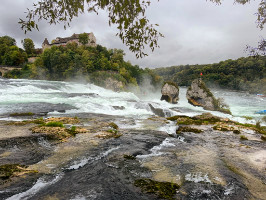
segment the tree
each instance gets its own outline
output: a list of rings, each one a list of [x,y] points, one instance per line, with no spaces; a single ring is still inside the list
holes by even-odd
[[[13,38],[9,36],[4,36],[0,37],[0,45],[15,46],[16,44],[16,40]]]
[[[98,12],[98,10],[105,10],[108,12],[109,20],[109,26],[114,25],[119,29],[117,34],[124,44],[126,44],[129,48],[129,50],[136,54],[136,58],[148,55],[143,51],[146,44],[150,47],[152,51],[159,46],[157,41],[159,37],[164,37],[156,28],[153,28],[159,24],[151,24],[145,15],[147,7],[151,4],[150,0],[108,0],[77,0],[73,1],[65,0],[38,0],[37,4],[34,4],[32,10],[28,9],[27,20],[20,19],[21,28],[26,32],[36,28],[37,30],[39,25],[35,22],[43,19],[47,20],[51,24],[56,24],[62,22],[64,23],[64,27],[68,26],[72,19],[85,11],[85,6],[89,12]],[[257,26],[261,29],[263,29],[266,19],[266,0],[259,0],[260,2],[257,14]],[[235,3],[244,4],[248,3],[252,0],[234,0]],[[221,4],[221,0],[208,0],[217,4]],[[264,41],[263,45],[265,45]]]
[[[22,43],[24,49],[28,55],[30,55],[34,54],[35,48],[34,42],[29,38],[26,38],[20,42]]]
[[[79,34],[79,41],[82,45],[86,45],[88,43],[89,37],[88,39],[88,34],[86,33],[81,33],[83,34]]]

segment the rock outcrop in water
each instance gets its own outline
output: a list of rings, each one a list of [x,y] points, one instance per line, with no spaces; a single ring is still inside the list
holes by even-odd
[[[165,82],[161,90],[162,95],[161,100],[165,100],[170,103],[175,104],[176,104],[179,99],[179,89],[177,85],[175,83],[171,82]]]
[[[231,114],[230,110],[228,109],[226,109],[226,105],[222,103],[220,99],[216,99],[209,89],[208,89],[203,81],[199,78],[194,80],[191,85],[188,89],[186,95],[187,98],[189,103],[195,106],[199,106],[202,107],[207,110],[211,110],[220,111],[226,113]]]

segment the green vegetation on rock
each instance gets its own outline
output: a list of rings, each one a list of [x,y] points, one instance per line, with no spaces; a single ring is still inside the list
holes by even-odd
[[[203,131],[201,130],[196,128],[192,128],[187,126],[181,126],[177,129],[179,130],[176,130],[176,133],[179,134],[183,132],[187,132],[200,133]]]
[[[125,159],[134,160],[136,159],[136,157],[132,155],[130,155],[124,154],[123,156]]]
[[[136,181],[135,179],[134,185],[141,188],[142,192],[151,193],[155,194],[156,195],[161,198],[166,199],[172,200],[177,191],[180,187],[178,184],[169,182],[161,182],[150,179],[137,179]]]
[[[63,123],[61,122],[56,122],[53,121],[49,122],[45,124],[44,125],[44,126],[51,127],[64,127]]]
[[[248,138],[246,136],[242,135],[240,135],[240,139],[243,140],[248,140]]]
[[[12,113],[8,116],[14,117],[19,116],[32,116],[35,114],[31,112],[27,112],[29,113]]]
[[[9,179],[14,176],[26,174],[31,173],[37,173],[37,171],[35,170],[28,170],[26,166],[25,165],[13,164],[7,164],[3,165],[0,165],[0,180],[4,180],[2,181]]]

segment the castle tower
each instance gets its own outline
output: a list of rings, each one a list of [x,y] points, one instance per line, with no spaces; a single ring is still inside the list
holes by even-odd
[[[45,38],[44,42],[42,44],[42,49],[45,50],[46,48],[50,48],[50,45],[47,38]]]

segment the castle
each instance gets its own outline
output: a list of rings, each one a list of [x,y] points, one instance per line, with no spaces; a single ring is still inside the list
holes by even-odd
[[[50,45],[46,37],[44,41],[42,44],[42,50],[45,50],[47,48],[51,48],[53,46],[65,46],[69,43],[76,42],[79,46],[82,45],[79,41],[79,35],[81,34],[75,34],[75,32],[72,36],[64,38],[57,37],[55,40],[54,39]],[[91,33],[87,33],[88,35],[88,43],[85,45],[88,46],[96,47],[96,38],[92,32]]]

